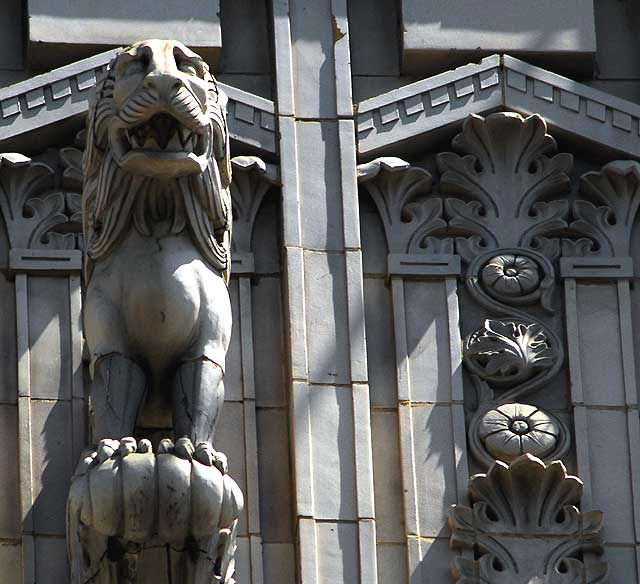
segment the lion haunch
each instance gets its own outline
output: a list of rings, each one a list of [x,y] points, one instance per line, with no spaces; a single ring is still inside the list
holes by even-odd
[[[182,445],[183,453],[211,466],[217,460],[212,442],[223,399],[224,360],[230,338],[231,312],[227,286],[231,221],[229,148],[226,121],[226,97],[218,88],[204,61],[179,42],[152,40],[131,45],[113,60],[90,109],[85,157],[85,184],[83,206],[86,254],[85,272],[87,287],[84,309],[85,331],[92,362],[91,408],[93,441],[134,436],[138,428],[172,430],[174,440]]]

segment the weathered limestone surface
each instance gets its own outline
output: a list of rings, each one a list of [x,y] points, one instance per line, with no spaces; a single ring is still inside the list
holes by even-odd
[[[164,38],[170,30],[173,36],[200,53],[215,66],[219,57],[222,43],[218,1],[191,0],[187,3],[158,5],[150,0],[134,2],[118,0],[102,5],[93,5],[70,3],[65,0],[29,0],[27,4],[29,45],[28,56],[30,67],[44,70],[100,52],[112,47],[125,46],[138,39],[145,38]],[[186,20],[184,14],[190,14]]]
[[[572,0],[559,5],[551,0],[532,2],[525,0],[494,1],[490,6],[483,4],[470,4],[463,1],[437,0],[426,2],[419,0],[401,0],[403,66],[406,73],[416,72],[431,74],[435,71],[454,67],[499,50],[510,54],[527,56],[546,66],[567,74],[591,76],[594,56],[596,51],[596,32],[594,22],[594,0]]]
[[[240,0],[220,6],[219,89],[226,93],[232,174],[225,210],[234,213],[227,312],[233,320],[225,362],[223,413],[216,425],[215,448],[229,456],[227,475],[192,458],[188,441],[157,444],[173,430],[159,407],[149,409],[129,440],[100,444],[102,463],[88,461],[73,473],[93,430],[86,427],[92,331],[83,331],[82,255],[93,243],[81,235],[82,150],[86,150],[87,133],[75,136],[103,70],[115,55],[98,55],[35,78],[23,67],[20,32],[1,36],[0,83],[31,78],[0,91],[0,143],[23,154],[4,154],[0,161],[1,263],[0,296],[7,307],[0,337],[0,437],[6,446],[0,459],[0,489],[10,503],[0,506],[0,564],[16,582],[68,584],[64,500],[71,484],[76,488],[71,518],[97,527],[75,543],[98,550],[111,538],[110,557],[155,584],[175,584],[189,569],[188,552],[174,540],[218,529],[200,488],[235,518],[235,578],[241,584],[352,582],[447,583],[463,578],[513,584],[514,578],[610,583],[638,581],[638,423],[635,328],[639,319],[633,278],[638,260],[638,106],[623,100],[634,92],[633,27],[635,8],[611,1],[573,12],[565,4],[531,15],[505,13],[518,5],[446,13],[441,23],[474,21],[445,43],[480,35],[496,39],[495,55],[444,73],[444,60],[415,61],[417,78],[406,75],[410,39],[438,40],[431,24],[417,20],[403,32],[410,2],[324,2]],[[517,41],[532,40],[533,22],[541,31],[558,32],[535,57],[503,55]],[[149,373],[107,357],[109,378],[136,387]],[[153,222],[143,213],[134,214],[135,230],[158,229],[169,212],[162,194],[151,203]],[[579,31],[594,16],[600,72],[577,83],[558,74],[588,70],[593,60],[593,37]],[[591,46],[582,59],[555,60],[573,23],[576,37]],[[135,498],[135,484],[167,485],[166,497]],[[493,555],[472,546],[496,536],[506,548]],[[529,520],[543,498],[567,503],[549,505],[539,526]],[[147,261],[137,261],[125,284],[147,271]],[[143,341],[155,340],[166,325],[160,318]],[[11,2],[6,21],[19,22],[20,3]],[[155,166],[132,160],[122,165],[140,173]],[[216,220],[205,246],[226,233]],[[102,209],[116,217],[119,201],[108,200]],[[513,25],[518,15],[528,19],[520,32]],[[212,557],[203,546],[198,553],[210,567]],[[604,512],[601,527],[591,508]],[[176,166],[155,164],[156,173]],[[560,556],[548,554],[561,541]],[[97,578],[117,578],[100,569]]]

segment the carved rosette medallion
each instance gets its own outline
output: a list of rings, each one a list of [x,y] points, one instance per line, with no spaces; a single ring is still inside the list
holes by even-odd
[[[453,576],[458,584],[603,584],[607,581],[607,565],[604,560],[601,539],[602,513],[596,511],[582,512],[577,508],[581,498],[583,485],[579,478],[568,475],[562,462],[557,461],[547,464],[527,453],[512,461],[510,465],[497,461],[492,464],[487,473],[472,476],[468,488],[471,506],[454,505],[450,511],[451,547],[465,553],[455,558],[452,565]]]
[[[494,459],[510,462],[524,453],[529,453],[540,458],[546,458],[553,454],[557,454],[563,435],[560,424],[553,415],[543,410],[527,404],[511,403],[499,406],[486,412],[481,419],[478,430],[479,436],[484,446]]]
[[[525,296],[533,292],[539,287],[541,280],[540,273],[538,266],[534,260],[524,255],[505,254],[495,256],[481,269],[481,282],[487,291],[499,299],[508,299]]]

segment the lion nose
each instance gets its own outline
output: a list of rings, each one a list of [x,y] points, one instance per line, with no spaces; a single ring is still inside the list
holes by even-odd
[[[146,77],[143,83],[146,88],[155,90],[162,96],[167,96],[174,92],[182,86],[182,81],[174,76],[167,74],[151,74]]]

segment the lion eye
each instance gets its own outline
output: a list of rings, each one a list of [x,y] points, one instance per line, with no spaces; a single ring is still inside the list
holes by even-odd
[[[192,75],[199,76],[199,71],[197,67],[192,62],[184,61],[178,65],[179,70],[187,74]]]

